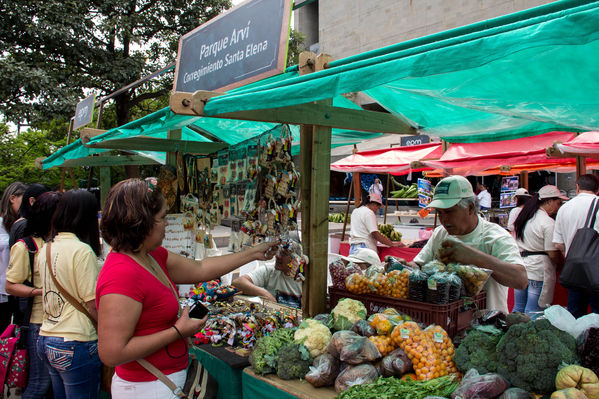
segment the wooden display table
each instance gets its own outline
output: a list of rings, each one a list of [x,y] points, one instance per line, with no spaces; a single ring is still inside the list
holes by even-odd
[[[309,382],[302,380],[282,380],[274,374],[269,374],[262,376],[257,374],[249,367],[243,369],[242,378],[243,399],[291,399],[295,398],[304,399],[329,399],[333,398],[337,395],[333,387],[314,388]]]

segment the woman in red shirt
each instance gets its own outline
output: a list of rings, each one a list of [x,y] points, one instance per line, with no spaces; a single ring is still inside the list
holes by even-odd
[[[160,370],[179,387],[183,387],[188,359],[186,339],[201,330],[207,318],[192,320],[186,307],[179,316],[179,304],[174,284],[193,284],[214,279],[254,260],[267,260],[274,256],[276,243],[264,243],[239,253],[194,261],[168,251],[161,246],[165,233],[167,207],[165,200],[159,191],[150,191],[147,183],[139,179],[130,179],[117,183],[108,194],[104,208],[101,225],[102,236],[112,248],[112,252],[108,255],[98,278],[96,296],[98,304],[98,346],[100,357],[105,364],[117,366],[111,389],[113,398],[145,398],[162,391],[166,397],[172,395],[171,391],[142,366],[137,360],[144,359]]]

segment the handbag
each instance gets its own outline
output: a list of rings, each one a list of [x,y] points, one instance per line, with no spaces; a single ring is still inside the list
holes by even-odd
[[[562,273],[559,278],[559,283],[565,288],[584,292],[593,295],[599,295],[599,233],[593,228],[599,208],[599,198],[595,198],[590,206],[584,226],[576,231],[566,257]]]
[[[25,388],[27,381],[28,360],[26,348],[21,348],[17,345],[21,335],[21,329],[16,324],[10,324],[0,336],[0,386],[3,390],[4,384],[10,388]]]
[[[47,260],[46,264],[50,275],[54,284],[61,295],[74,307],[88,318],[96,330],[97,332],[97,322],[91,315],[86,307],[67,292],[57,280],[52,271],[51,262],[51,242],[49,241],[46,245],[46,256]],[[101,375],[101,391],[110,392],[111,381],[116,369],[113,367],[102,364]]]

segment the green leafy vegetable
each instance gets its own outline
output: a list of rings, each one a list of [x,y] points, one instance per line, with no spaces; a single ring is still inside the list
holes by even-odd
[[[408,379],[402,380],[392,377],[386,378],[380,377],[372,383],[353,386],[336,397],[338,399],[369,399],[374,398],[383,399],[390,398],[413,399],[423,399],[428,396],[432,396],[449,397],[452,392],[456,389],[458,383],[452,374],[431,380],[424,381]]]

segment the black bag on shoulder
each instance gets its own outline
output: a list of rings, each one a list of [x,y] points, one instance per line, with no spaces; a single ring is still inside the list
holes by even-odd
[[[599,201],[596,197],[591,204],[587,216],[585,224],[582,228],[578,229],[568,250],[563,269],[558,282],[565,288],[584,292],[588,294],[599,295],[599,234],[594,228],[595,221],[599,207]]]

